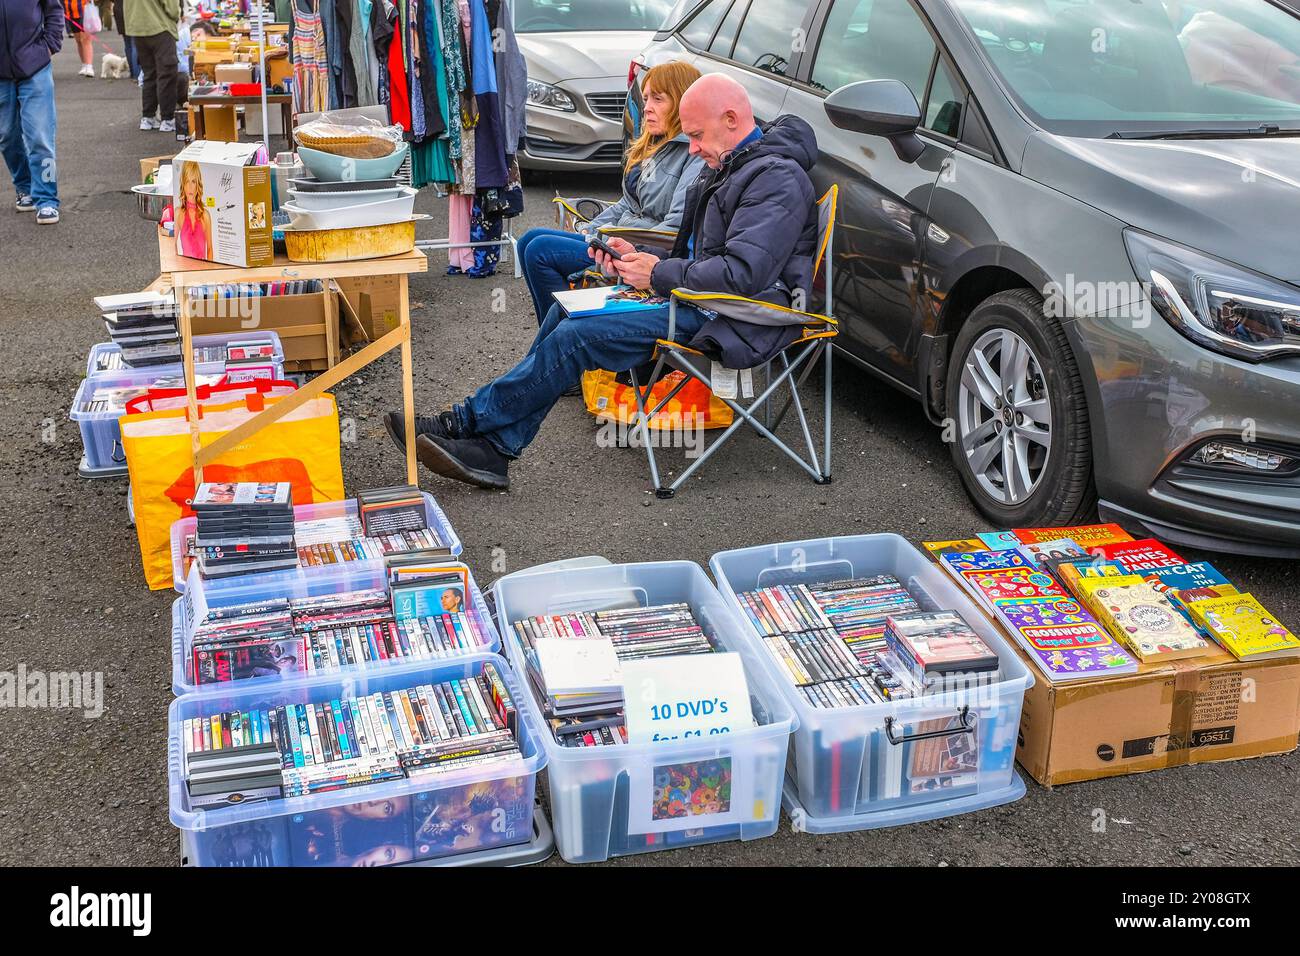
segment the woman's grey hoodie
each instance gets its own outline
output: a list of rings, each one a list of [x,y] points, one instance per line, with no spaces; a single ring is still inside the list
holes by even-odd
[[[639,164],[634,197],[628,193],[628,177],[624,176],[624,186],[621,198],[588,223],[582,224],[581,230],[587,233],[604,226],[676,231],[681,224],[687,189],[703,168],[703,159],[689,155],[689,141],[685,134],[680,134],[661,147],[648,159]]]

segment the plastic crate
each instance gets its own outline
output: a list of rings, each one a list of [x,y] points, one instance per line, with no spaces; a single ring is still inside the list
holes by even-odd
[[[284,597],[293,598],[386,587],[387,580],[384,568],[368,562],[364,568],[335,568],[331,574],[284,578],[274,574],[237,576],[204,582],[194,570],[195,586],[173,602],[171,640],[173,693],[177,696],[210,691],[218,687],[238,688],[273,685],[289,680],[318,676],[299,671],[213,684],[194,684],[191,657],[191,638],[194,625],[212,608]],[[489,642],[477,648],[454,653],[437,659],[449,660],[472,654],[495,653],[500,650],[500,639],[492,616],[471,573],[470,578],[470,612],[481,625]],[[360,672],[408,666],[421,659],[405,658],[389,661],[375,661],[343,667],[337,674],[343,676]]]
[[[197,866],[275,866],[382,865],[430,860],[532,841],[536,775],[547,762],[535,728],[522,710],[518,727],[522,758],[508,763],[465,768],[445,774],[434,786],[429,779],[403,779],[319,794],[212,809],[191,810],[184,781],[182,729],[185,720],[224,712],[289,703],[318,703],[343,695],[368,694],[477,674],[486,660],[494,662],[515,699],[523,697],[518,681],[502,657],[483,654],[455,661],[354,674],[344,678],[328,676],[281,682],[273,687],[193,694],[175,699],[169,708],[168,749],[170,820],[184,835],[190,863]],[[437,818],[438,808],[466,807],[473,796],[479,811],[456,826],[426,828],[423,823],[449,823]],[[353,850],[349,854],[330,857],[328,844],[312,843],[322,833],[335,835],[333,842]]]
[[[265,577],[276,583],[282,582],[289,588],[297,578],[307,579],[320,575],[331,575],[342,568],[358,575],[365,575],[376,568],[383,569],[383,560],[376,559],[369,561],[357,561],[339,565],[308,566],[241,577]],[[185,537],[195,532],[196,520],[192,515],[174,522],[170,530],[170,545],[173,569],[173,584],[176,591],[182,593],[186,590],[189,572],[184,566],[183,552]],[[445,514],[432,495],[422,492],[425,503],[426,523],[449,547],[454,558],[463,552],[462,543]],[[295,506],[294,510],[295,522],[332,518],[358,514],[355,498]]]
[[[69,418],[78,424],[84,446],[84,468],[79,469],[85,474],[95,476],[124,473],[126,458],[122,443],[119,422],[124,413],[122,408],[105,411],[92,411],[86,407],[99,388],[137,387],[146,388],[163,377],[179,374],[179,372],[149,368],[96,373],[81,380],[69,411]]]
[[[559,853],[568,862],[594,862],[617,856],[731,840],[754,840],[774,834],[780,816],[780,794],[790,732],[798,720],[742,633],[742,626],[698,565],[687,561],[583,567],[510,575],[496,582],[494,593],[498,619],[510,659],[522,676],[524,661],[511,623],[537,614],[686,602],[718,649],[739,653],[744,664],[756,726],[735,733],[690,742],[654,743],[592,748],[568,748],[560,745],[546,727],[539,704],[529,692],[523,696],[548,758],[547,789]],[[653,820],[651,809],[656,772],[672,767],[703,762],[729,763],[733,796],[730,807],[715,817],[699,816]]]
[[[121,408],[104,411],[91,411],[86,406],[100,388],[138,387],[146,388],[165,378],[183,381],[183,367],[181,363],[109,370],[101,370],[101,366],[113,352],[120,352],[120,348],[112,343],[100,343],[92,347],[87,362],[87,377],[80,383],[69,412],[69,418],[78,424],[84,447],[84,463],[78,468],[83,477],[115,477],[126,472],[126,457],[122,444],[119,422],[125,411]],[[249,334],[239,335],[196,336],[195,344],[211,346],[249,338]],[[256,338],[274,337],[276,350],[272,363],[277,379],[283,376],[283,352],[278,336],[273,333],[257,333]],[[218,378],[225,374],[225,362],[202,362],[195,370],[195,374]]]
[[[1000,658],[1000,669],[991,683],[887,703],[828,709],[811,707],[767,654],[746,616],[745,639],[761,656],[762,663],[798,716],[791,773],[786,789],[786,806],[797,828],[810,832],[840,832],[897,825],[958,814],[1014,801],[1024,794],[1025,786],[1013,768],[1024,692],[1035,683],[1032,674],[999,632],[955,582],[898,534],[878,534],[809,540],[726,551],[714,555],[709,564],[722,594],[737,614],[744,614],[735,594],[773,585],[822,583],[885,573],[896,576],[925,610],[956,609]],[[980,755],[974,782],[956,789],[926,786],[918,777],[913,790],[908,769],[921,722],[947,719],[975,731],[957,730],[934,737],[972,737]]]
[[[271,339],[274,344],[274,354],[269,363],[273,366],[275,380],[283,379],[284,350],[277,332],[269,331],[212,334],[194,336],[192,340],[196,356],[195,369],[196,374],[225,374],[225,358],[217,359],[204,354],[209,350],[224,350],[226,346],[248,340]],[[159,375],[178,375],[183,373],[183,362],[150,366],[109,368],[116,357],[120,358],[122,348],[114,342],[93,344],[87,360],[87,376],[118,371],[152,371]]]

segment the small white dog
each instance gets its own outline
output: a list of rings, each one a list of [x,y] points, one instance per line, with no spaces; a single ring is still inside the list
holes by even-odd
[[[112,53],[103,54],[100,76],[101,79],[108,78],[117,79],[129,77],[129,65],[126,58]]]

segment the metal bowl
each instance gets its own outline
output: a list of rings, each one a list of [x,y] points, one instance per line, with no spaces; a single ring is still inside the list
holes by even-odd
[[[138,206],[138,212],[141,218],[154,222],[160,222],[164,209],[172,204],[172,194],[155,192],[152,184],[134,185],[130,190],[137,196]]]

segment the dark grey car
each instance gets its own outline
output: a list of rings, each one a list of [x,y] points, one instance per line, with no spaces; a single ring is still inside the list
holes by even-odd
[[[1093,513],[1176,543],[1251,553],[1300,555],[1300,117],[1300,19],[1270,0],[1082,0],[681,0],[640,60],[646,66],[678,57],[736,78],[749,90],[760,120],[792,112],[815,124],[821,151],[814,182],[842,188],[834,269],[841,352],[918,399],[949,442],[955,465],[980,511],[997,527],[1069,524]],[[635,124],[640,102],[634,86],[627,122]]]

